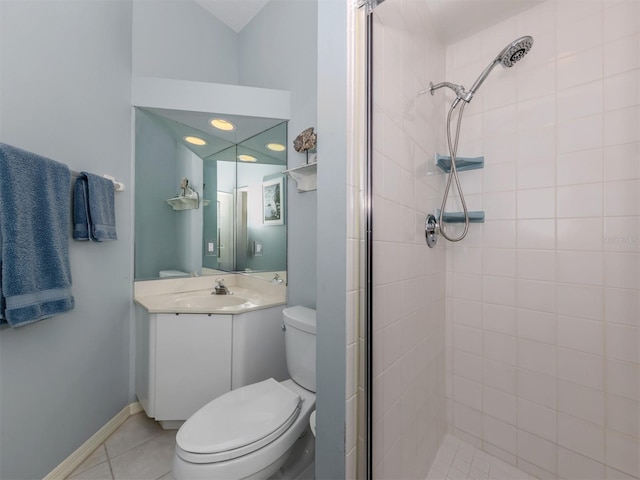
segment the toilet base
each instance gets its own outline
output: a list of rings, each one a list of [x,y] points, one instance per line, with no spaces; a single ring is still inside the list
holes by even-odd
[[[294,445],[291,453],[279,470],[272,475],[269,480],[315,480],[315,438],[309,427],[307,429]]]
[[[177,430],[186,422],[183,420],[171,421],[167,420],[161,421],[163,420],[159,421],[158,422],[163,430]]]
[[[183,478],[191,480],[208,480],[212,478],[219,478],[212,476],[212,470],[208,468],[206,464],[197,466],[199,467],[194,470],[193,465],[179,457],[176,452],[174,455],[173,467],[172,471],[175,479]],[[274,462],[263,469],[248,476],[243,476],[232,479],[235,480],[267,480],[277,473],[289,457],[294,449],[295,444]]]

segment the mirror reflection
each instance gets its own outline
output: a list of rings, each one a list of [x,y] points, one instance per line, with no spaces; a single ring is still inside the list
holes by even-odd
[[[287,163],[287,124],[279,119],[272,119],[146,108],[136,108],[135,280],[180,276],[216,274],[223,272],[250,272],[272,281],[276,274],[286,279],[286,184],[282,173]]]

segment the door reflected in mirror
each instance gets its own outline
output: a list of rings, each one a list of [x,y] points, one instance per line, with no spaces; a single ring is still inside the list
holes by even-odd
[[[270,281],[278,273],[280,279],[286,272],[286,185],[282,172],[287,166],[287,123],[283,120],[158,109],[136,108],[135,280],[152,279],[167,275],[159,272],[174,271],[173,275],[205,275],[223,272],[251,272]],[[182,178],[187,178],[190,186],[197,194],[197,209],[174,210],[167,200],[180,195],[179,189]],[[226,119],[234,128],[219,131],[210,123],[212,119]],[[199,145],[186,141],[185,137],[196,137],[202,140]]]

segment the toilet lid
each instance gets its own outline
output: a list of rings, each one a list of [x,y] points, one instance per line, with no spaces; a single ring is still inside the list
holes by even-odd
[[[176,442],[182,450],[197,454],[210,454],[226,452],[254,443],[271,436],[270,441],[282,434],[297,415],[301,401],[301,397],[271,378],[267,380],[231,391],[213,400],[199,410],[186,421],[177,433]]]

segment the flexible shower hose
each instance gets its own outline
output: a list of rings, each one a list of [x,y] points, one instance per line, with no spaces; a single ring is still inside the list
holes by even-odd
[[[464,109],[466,102],[455,100],[449,111],[447,117],[447,137],[448,145],[451,161],[451,167],[444,193],[438,220],[439,229],[444,238],[452,242],[458,242],[465,238],[469,228],[469,215],[458,176],[455,161],[458,145],[462,118]],[[443,217],[452,181],[455,180],[456,187],[460,196],[460,200],[463,208],[465,221],[464,224],[464,230],[459,237],[449,237],[444,228]],[[455,140],[452,144],[451,133],[451,120],[453,112],[458,103],[461,103],[455,135]]]

